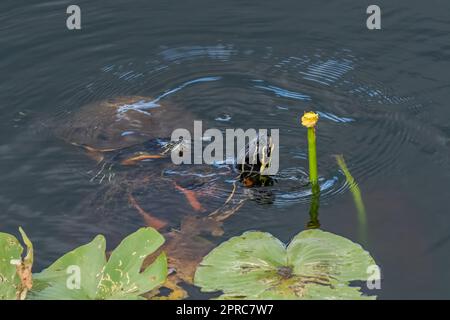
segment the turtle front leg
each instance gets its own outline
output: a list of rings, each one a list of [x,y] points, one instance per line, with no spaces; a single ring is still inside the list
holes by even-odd
[[[160,159],[165,157],[163,155],[155,154],[150,154],[142,153],[126,159],[121,161],[121,165],[129,166],[134,165],[141,161],[151,159]]]
[[[179,191],[182,192],[186,199],[194,210],[198,212],[202,212],[206,211],[205,209],[198,200],[196,192],[182,187],[175,182],[174,183],[175,188]]]
[[[160,230],[167,226],[168,222],[160,219],[153,216],[147,212],[138,204],[136,200],[130,192],[128,195],[128,199],[131,205],[137,210],[144,220],[147,226],[151,227],[157,230]]]
[[[119,149],[98,149],[85,144],[79,144],[75,142],[69,142],[74,146],[84,149],[89,157],[94,160],[98,163],[101,163],[105,158],[105,153],[112,152],[117,150]]]

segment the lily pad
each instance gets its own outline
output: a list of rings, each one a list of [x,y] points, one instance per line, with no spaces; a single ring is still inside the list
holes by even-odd
[[[33,247],[31,242],[26,235],[22,228],[18,228],[21,234],[24,242],[27,247],[27,255],[22,259],[23,248],[19,241],[12,235],[5,233],[0,233],[0,300],[8,300],[25,299],[27,292],[32,286],[32,281],[31,270],[33,262]]]
[[[375,299],[375,296],[366,296],[361,293],[360,288],[350,286],[351,281],[366,281],[368,277],[367,268],[372,265],[376,265],[374,259],[359,245],[343,237],[317,229],[300,232],[287,246],[269,233],[253,231],[247,232],[240,236],[234,237],[218,246],[203,259],[195,274],[194,283],[201,288],[203,292],[224,292],[218,299]]]
[[[66,254],[40,273],[34,275],[35,285],[31,299],[82,299],[86,300],[97,299],[142,299],[141,295],[153,289],[165,281],[167,274],[167,260],[164,253],[160,254],[151,265],[141,271],[142,263],[146,257],[157,250],[164,242],[164,238],[154,228],[141,228],[136,232],[126,237],[112,253],[108,261],[105,254],[106,245],[105,238],[99,234],[93,241]]]

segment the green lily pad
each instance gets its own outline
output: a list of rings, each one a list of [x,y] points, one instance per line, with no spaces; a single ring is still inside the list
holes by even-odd
[[[201,288],[203,292],[224,292],[218,299],[374,299],[376,296],[365,296],[360,292],[360,288],[350,286],[350,281],[366,281],[368,277],[367,268],[372,265],[376,265],[374,259],[359,245],[343,237],[317,229],[300,232],[287,247],[279,240],[268,233],[252,231],[231,239],[221,244],[205,257],[196,271],[194,283]]]
[[[156,251],[164,242],[164,238],[154,228],[142,228],[125,238],[112,253],[107,262],[105,251],[106,247],[105,238],[99,234],[93,241],[66,254],[40,273],[34,275],[35,283],[32,293],[31,298],[36,299],[82,299],[86,300],[95,299],[142,299],[141,295],[153,289],[164,282],[167,276],[167,260],[164,253],[160,254],[150,266],[141,271],[142,264],[145,258]]]
[[[27,255],[22,259],[23,248],[19,241],[12,235],[5,233],[0,233],[0,300],[8,300],[25,299],[27,293],[32,285],[31,270],[33,262],[33,247],[31,242],[26,235],[22,228],[18,228],[21,234],[24,242],[27,247]]]

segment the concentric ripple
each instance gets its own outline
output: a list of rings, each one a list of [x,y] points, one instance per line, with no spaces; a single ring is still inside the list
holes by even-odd
[[[320,116],[317,132],[320,180],[323,201],[329,202],[348,188],[345,178],[335,162],[334,154],[343,154],[353,175],[358,182],[371,178],[388,179],[391,173],[401,171],[403,152],[409,148],[427,148],[433,158],[443,163],[448,163],[448,138],[438,130],[425,124],[417,115],[417,110],[427,108],[412,97],[395,95],[390,88],[385,88],[370,75],[360,71],[361,61],[348,50],[340,50],[332,54],[315,51],[300,53],[296,56],[282,57],[276,56],[270,48],[265,52],[256,52],[248,48],[237,48],[230,44],[222,45],[162,48],[145,61],[122,61],[102,66],[98,71],[97,78],[81,87],[77,86],[72,94],[65,93],[65,102],[54,121],[62,125],[85,104],[114,97],[129,96],[141,96],[149,98],[132,103],[125,103],[118,108],[117,115],[123,115],[132,110],[151,116],[153,108],[163,105],[175,105],[181,111],[163,119],[169,123],[180,118],[203,120],[203,130],[210,128],[226,129],[231,128],[280,129],[280,169],[274,186],[266,187],[273,195],[273,204],[282,206],[309,201],[311,193],[308,186],[306,133],[299,123],[299,117],[306,111],[315,110]],[[201,187],[203,194],[208,190],[211,197],[222,203],[229,196],[230,184],[235,178],[213,168],[210,181]],[[164,172],[169,176],[182,174],[183,170]],[[242,196],[248,196],[248,191],[240,187],[237,193]],[[124,129],[123,136],[131,133]]]

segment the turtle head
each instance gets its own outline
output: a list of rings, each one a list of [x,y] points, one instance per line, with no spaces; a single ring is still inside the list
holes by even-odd
[[[259,135],[248,143],[238,159],[236,166],[240,173],[240,180],[245,187],[262,186],[266,186],[273,185],[274,179],[270,176],[265,174],[267,169],[271,166],[273,151],[275,146],[270,135],[265,137]]]

